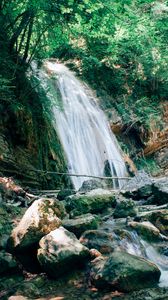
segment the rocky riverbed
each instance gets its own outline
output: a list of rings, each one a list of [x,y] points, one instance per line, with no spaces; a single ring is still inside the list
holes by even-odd
[[[83,189],[77,193],[67,190],[59,192],[32,194],[32,191],[26,191],[14,183],[7,184],[1,178],[0,225],[0,299],[20,300],[29,299],[53,299],[57,300],[66,299],[100,299],[104,300],[113,299],[147,299],[168,299],[168,181],[167,177],[154,179],[141,172],[131,179],[124,189],[116,192],[105,189],[92,182],[85,184]]]

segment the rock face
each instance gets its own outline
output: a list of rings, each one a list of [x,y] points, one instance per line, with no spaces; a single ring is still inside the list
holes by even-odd
[[[78,241],[74,234],[69,232],[69,231],[62,227],[59,228],[51,232],[40,240],[40,248],[38,251],[38,259],[40,264],[42,268],[46,273],[52,277],[56,278],[60,275],[75,268],[79,265],[84,263],[86,259],[88,259],[90,255],[89,250]]]
[[[38,243],[38,242],[43,236],[47,234],[51,231],[57,228],[61,225],[61,219],[65,214],[64,208],[63,204],[58,201],[54,199],[41,198],[35,201],[28,209],[21,220],[17,227],[13,230],[8,243],[8,248],[12,251],[19,251],[23,250],[28,247],[29,248]]]
[[[18,265],[16,261],[12,256],[11,254],[4,251],[0,251],[0,274],[6,273],[18,268]]]
[[[122,218],[129,217],[127,216],[133,217],[137,215],[137,210],[135,204],[136,203],[132,200],[123,200],[119,202],[116,207],[114,211],[114,218]]]
[[[99,192],[100,191],[93,193],[91,192],[84,195],[77,194],[77,195],[68,198],[65,202],[65,207],[67,211],[68,212],[69,212],[71,217],[72,217],[88,213],[100,213],[104,210],[110,207],[110,208],[115,206],[116,202],[115,197],[115,195],[109,192],[106,193],[106,192],[102,190]]]
[[[157,266],[144,259],[135,256],[122,251],[116,251],[111,254],[109,258],[98,257],[92,262],[91,277],[92,282],[99,288],[105,288],[109,287],[113,290],[116,290],[125,292],[129,292],[135,290],[144,289],[142,288],[148,287],[159,281],[160,275],[160,271]]]
[[[75,219],[70,219],[64,220],[62,225],[68,230],[72,232],[78,237],[80,237],[83,232],[90,229],[97,229],[99,221],[98,217],[97,217],[93,215],[88,213],[89,214],[85,214],[78,217],[73,218]]]

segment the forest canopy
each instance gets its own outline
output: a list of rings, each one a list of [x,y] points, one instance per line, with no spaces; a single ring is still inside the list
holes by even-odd
[[[57,1],[49,0],[0,0],[0,8],[1,24],[3,24],[1,31],[5,32],[5,41],[7,38],[7,46],[14,59],[21,64],[29,63],[34,59],[41,59],[49,57],[54,57],[64,60],[73,60],[81,74],[93,85],[99,85],[111,95],[114,97],[117,107],[121,114],[125,111],[124,114],[125,119],[129,118],[127,111],[127,102],[129,110],[132,105],[141,122],[146,121],[146,116],[150,112],[153,116],[157,115],[156,108],[156,103],[166,100],[168,92],[168,53],[167,49],[168,31],[168,1],[132,0],[121,1],[101,0],[61,0]],[[145,113],[141,110],[144,106]]]

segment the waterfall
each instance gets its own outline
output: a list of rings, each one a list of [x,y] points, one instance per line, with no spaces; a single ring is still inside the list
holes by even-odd
[[[125,163],[124,162],[116,139],[113,133],[112,133],[104,112],[99,108],[97,99],[93,95],[89,88],[82,84],[80,80],[76,78],[72,72],[66,67],[53,61],[45,61],[44,66],[38,73],[38,77],[45,90],[47,96],[51,102],[53,125],[59,136],[68,161],[68,173],[77,174],[99,176],[103,176],[105,167],[108,163],[108,168],[112,176],[122,177],[126,175]],[[78,190],[82,184],[88,178],[84,177],[72,177],[73,186]],[[123,180],[113,180],[113,187],[117,188],[123,186]],[[50,89],[48,85],[52,86]]]

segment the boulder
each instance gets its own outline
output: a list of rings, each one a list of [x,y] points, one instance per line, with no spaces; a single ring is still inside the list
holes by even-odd
[[[78,240],[75,235],[64,228],[62,227],[50,232],[49,234],[43,237],[40,241],[40,248],[38,251],[38,259],[40,264],[42,268],[46,273],[52,277],[56,278],[65,273],[72,270],[78,266],[83,264],[90,256],[89,249],[82,245]]]
[[[77,192],[75,190],[69,189],[64,189],[62,190],[61,190],[58,192],[57,199],[61,201],[66,199],[67,197],[75,194]]]
[[[2,250],[1,252],[0,250],[0,274],[11,272],[12,270],[16,270],[18,267],[18,265],[16,261],[12,256],[11,254],[6,252]]]
[[[115,239],[114,235],[112,233],[108,233],[102,230],[88,230],[81,236],[80,241],[81,243],[90,249],[92,249],[92,248],[97,250],[103,254],[108,254],[112,252],[116,246]]]
[[[162,239],[159,229],[156,228],[152,223],[148,221],[140,222],[141,223],[133,221],[131,222],[129,222],[128,225],[132,228],[137,231],[138,234],[142,236],[145,240],[150,241],[157,241]]]
[[[167,235],[168,235],[168,209],[162,209],[164,210],[154,211],[153,212],[148,214],[148,219],[159,229],[162,234]]]
[[[121,201],[117,204],[113,214],[114,218],[124,218],[129,217],[127,216],[133,217],[137,215],[137,209],[134,201],[129,199],[130,200],[123,200]]]
[[[97,229],[99,222],[99,218],[96,216],[89,213],[87,214],[83,214],[85,215],[78,216],[73,219],[67,219],[63,220],[63,221],[62,225],[68,230],[72,232],[79,238],[84,231],[92,229]]]
[[[145,259],[132,255],[123,251],[114,251],[109,258],[99,257],[95,259],[92,263],[91,274],[90,273],[91,280],[97,288],[111,288],[112,290],[116,290],[126,292],[142,289],[151,286],[159,281],[160,275],[161,273],[157,266],[150,262]]]
[[[24,215],[20,222],[16,228],[14,228],[8,241],[8,249],[13,252],[14,251],[21,251],[26,248],[30,248],[34,247],[34,245],[38,243],[40,239],[51,231],[57,228],[62,224],[60,218],[65,217],[65,212],[63,204],[57,200],[45,198],[42,198],[35,201],[28,209]]]
[[[88,213],[101,213],[108,208],[113,208],[116,204],[115,194],[101,189],[99,190],[100,189],[93,191],[83,195],[77,194],[73,196],[67,198],[64,203],[67,211],[70,215],[72,217]]]
[[[88,180],[84,181],[80,189],[78,190],[81,192],[86,192],[96,189],[100,188],[104,188],[105,184],[103,184],[103,182],[99,180],[89,179],[91,180]]]
[[[130,180],[128,182],[126,186],[124,186],[124,191],[122,192],[124,196],[130,198],[130,197],[136,200],[146,199],[147,198],[152,195],[152,186],[154,179],[148,175],[145,171],[141,170],[142,171],[138,171],[134,177]]]
[[[166,178],[162,178],[158,180],[157,180],[154,182],[152,191],[154,195],[155,199],[155,203],[159,205],[168,203],[168,177],[164,177]]]

